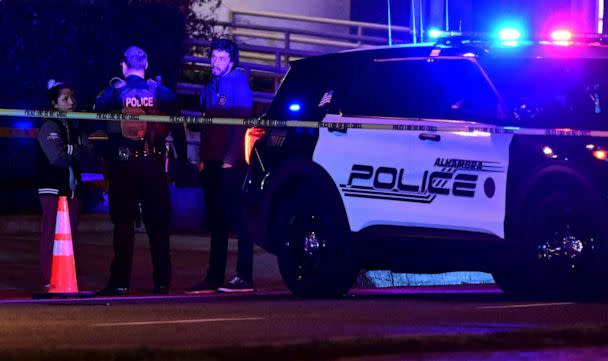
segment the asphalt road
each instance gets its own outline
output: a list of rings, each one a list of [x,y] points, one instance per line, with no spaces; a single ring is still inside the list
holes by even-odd
[[[579,304],[556,302],[516,302],[508,300],[493,286],[475,286],[368,290],[358,289],[342,300],[298,300],[287,292],[279,276],[275,257],[257,249],[255,255],[255,279],[258,292],[244,295],[226,295],[184,296],[182,290],[200,279],[206,264],[209,246],[207,237],[174,236],[172,246],[174,272],[172,294],[168,297],[151,297],[151,270],[145,235],[137,234],[132,282],[133,297],[100,299],[37,301],[31,299],[32,292],[40,291],[37,260],[38,233],[1,234],[0,256],[0,361],[33,360],[249,360],[367,360],[390,361],[410,359],[435,361],[444,360],[557,360],[604,360],[608,352],[608,304],[596,303]],[[84,290],[96,290],[105,284],[112,250],[109,232],[81,234],[77,252],[79,286]],[[231,242],[227,276],[234,271],[236,248]]]
[[[198,296],[140,297],[51,301],[7,300],[0,303],[0,351],[20,349],[60,349],[132,350],[140,348],[176,350],[228,350],[232,354],[262,347],[282,348],[286,352],[312,352],[309,345],[321,346],[331,357],[363,355],[397,351],[399,345],[405,347],[399,352],[415,352],[439,350],[500,349],[549,347],[553,345],[590,346],[608,342],[608,304],[596,303],[581,304],[565,302],[515,302],[507,300],[498,290],[487,287],[423,288],[366,291],[361,289],[340,300],[299,300],[283,291],[238,295],[223,295],[217,294]]]

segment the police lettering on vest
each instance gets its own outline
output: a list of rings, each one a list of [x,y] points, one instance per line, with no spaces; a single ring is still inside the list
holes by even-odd
[[[145,107],[154,107],[154,97],[128,97],[125,99],[126,107],[138,107],[136,108]]]
[[[133,115],[160,114],[155,99],[155,95],[157,87],[157,83],[151,80],[147,80],[147,87],[141,88],[129,88],[125,82],[117,83],[116,87],[119,91],[123,106],[122,111],[123,114]],[[121,121],[121,131],[123,136],[129,139],[136,140],[142,140],[145,136],[147,132],[147,123],[142,121]]]

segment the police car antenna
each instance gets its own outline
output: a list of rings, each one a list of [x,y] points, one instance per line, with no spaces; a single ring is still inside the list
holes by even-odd
[[[414,9],[415,9],[415,0],[411,0],[411,12],[410,10],[411,16],[411,25],[412,37],[412,41],[415,45],[417,43],[416,24],[416,17]]]
[[[387,0],[388,18],[388,45],[391,46],[392,46],[392,30],[391,11],[391,1],[389,0]]]
[[[449,22],[449,0],[445,0],[445,31],[448,32],[450,31]]]

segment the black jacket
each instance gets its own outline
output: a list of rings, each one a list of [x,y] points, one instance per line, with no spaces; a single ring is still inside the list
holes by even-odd
[[[65,119],[46,119],[41,128],[38,135],[37,174],[38,194],[65,195],[72,197],[78,184],[81,184],[80,162],[84,153],[90,151],[90,144],[84,135],[74,125],[73,121]]]
[[[96,100],[95,111],[101,113],[114,113],[123,111],[123,100],[120,93],[126,89],[148,89],[153,82],[134,75],[128,77],[122,82],[117,85],[111,86],[102,91]],[[175,149],[179,160],[187,160],[187,147],[184,128],[182,124],[173,124],[149,122],[147,127],[146,140],[149,146],[164,146],[166,137],[170,130],[174,141]],[[171,90],[166,87],[154,84],[154,109],[146,114],[178,115],[179,112],[175,96]],[[108,121],[108,132],[110,147],[107,151],[114,152],[117,147],[127,147],[131,149],[143,149],[144,145],[144,141],[139,141],[126,138],[122,136],[120,129],[120,122],[112,121]]]

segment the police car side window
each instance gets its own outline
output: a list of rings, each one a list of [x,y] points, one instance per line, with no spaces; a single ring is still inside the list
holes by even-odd
[[[582,129],[608,129],[608,63],[602,59],[539,59],[525,58],[519,59],[508,58],[495,60],[487,64],[487,70],[501,95],[514,115],[515,125],[533,128],[559,128],[564,127]]]
[[[576,111],[581,114],[581,118],[586,120],[585,128],[608,129],[608,61],[604,59],[589,59],[584,62],[583,79],[582,83],[578,85],[576,96]]]
[[[344,115],[410,118],[443,119],[474,120],[491,120],[496,118],[498,103],[497,98],[476,64],[466,59],[406,59],[408,60],[388,61],[378,60],[368,66],[352,84],[349,91],[341,101],[341,110]]]
[[[501,111],[497,96],[493,90],[477,64],[468,59],[441,59],[432,63],[433,67],[430,77],[434,77],[438,87],[442,89],[443,93],[442,95],[447,101],[443,108],[443,114],[437,114],[441,117],[451,119],[493,122],[501,117]]]
[[[266,118],[273,119],[306,120],[322,120],[325,114],[337,112],[336,106],[337,102],[335,98],[346,88],[350,86],[354,74],[360,74],[362,60],[355,58],[342,59],[343,54],[332,54],[332,55],[301,60],[293,64],[266,113]],[[291,105],[297,105],[298,111],[291,111]]]

